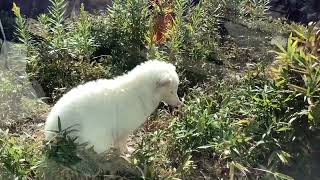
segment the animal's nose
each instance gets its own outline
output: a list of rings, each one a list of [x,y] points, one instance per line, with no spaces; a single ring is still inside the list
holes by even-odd
[[[176,107],[180,108],[183,104],[182,101],[178,101],[175,106]]]

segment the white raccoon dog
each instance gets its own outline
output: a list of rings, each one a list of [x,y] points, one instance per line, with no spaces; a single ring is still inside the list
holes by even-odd
[[[174,65],[164,62],[155,60],[151,60],[137,66],[128,73],[113,79],[101,79],[80,85],[72,89],[61,98],[54,106],[49,114],[45,124],[45,139],[50,140],[55,136],[52,131],[58,131],[58,116],[60,119],[62,130],[72,126],[76,130],[69,135],[78,137],[77,142],[82,143],[86,142],[89,146],[93,145],[96,152],[101,153],[107,150],[112,146],[119,149],[122,154],[127,151],[126,141],[129,135],[142,124],[146,121],[148,116],[155,110],[161,101],[173,106],[177,107],[182,104],[177,94],[179,79]]]

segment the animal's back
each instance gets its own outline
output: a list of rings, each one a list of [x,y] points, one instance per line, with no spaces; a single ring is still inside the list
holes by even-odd
[[[63,96],[56,104],[52,109],[48,116],[45,128],[46,131],[51,130],[58,130],[58,116],[60,117],[62,130],[71,126],[75,129],[81,131],[84,127],[91,128],[87,126],[92,126],[96,125],[95,121],[99,121],[105,113],[109,113],[103,108],[103,101],[108,101],[108,91],[112,91],[113,84],[113,80],[99,80],[86,83],[75,88],[70,91]],[[49,132],[46,132],[46,138],[47,140],[51,138],[53,134]],[[78,135],[80,133],[76,131],[74,135]]]

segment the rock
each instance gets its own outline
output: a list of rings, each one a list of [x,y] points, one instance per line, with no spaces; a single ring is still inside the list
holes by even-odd
[[[35,17],[40,14],[42,13],[46,13],[47,12],[50,5],[51,4],[49,0],[1,0],[0,3],[0,11],[12,12],[11,11],[13,2],[15,2],[21,9],[21,13],[27,17]],[[106,9],[108,5],[112,5],[112,0],[67,0],[67,6],[66,15],[68,16],[72,14],[73,13],[78,14],[80,8],[80,4],[83,3],[85,7],[85,11],[86,10],[90,12],[93,12],[97,10]]]
[[[252,29],[240,23],[230,22],[232,21],[227,21],[226,23],[225,21],[225,26],[230,36],[234,38],[236,43],[239,47],[246,47],[244,48],[253,47],[265,47],[265,44],[270,42],[266,41],[266,37],[270,35],[265,32],[263,32],[256,29]]]
[[[269,5],[268,3],[270,15],[276,18],[283,17],[285,17],[290,21],[298,22],[303,24],[307,24],[311,21],[319,21],[320,19],[320,1],[318,0],[270,0]]]

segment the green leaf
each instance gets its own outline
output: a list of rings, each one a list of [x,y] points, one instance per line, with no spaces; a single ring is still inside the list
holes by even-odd
[[[61,132],[62,130],[61,125],[61,121],[59,115],[58,118],[58,131]]]
[[[275,130],[278,132],[280,132],[292,130],[292,128],[288,127],[282,127],[282,128]]]
[[[290,176],[286,175],[285,174],[276,172],[275,174],[274,172],[274,177],[277,178],[283,179],[284,180],[293,180],[295,179]]]
[[[279,158],[283,164],[288,164],[288,158],[292,157],[291,156],[291,155],[284,151],[280,151],[276,153]]]

